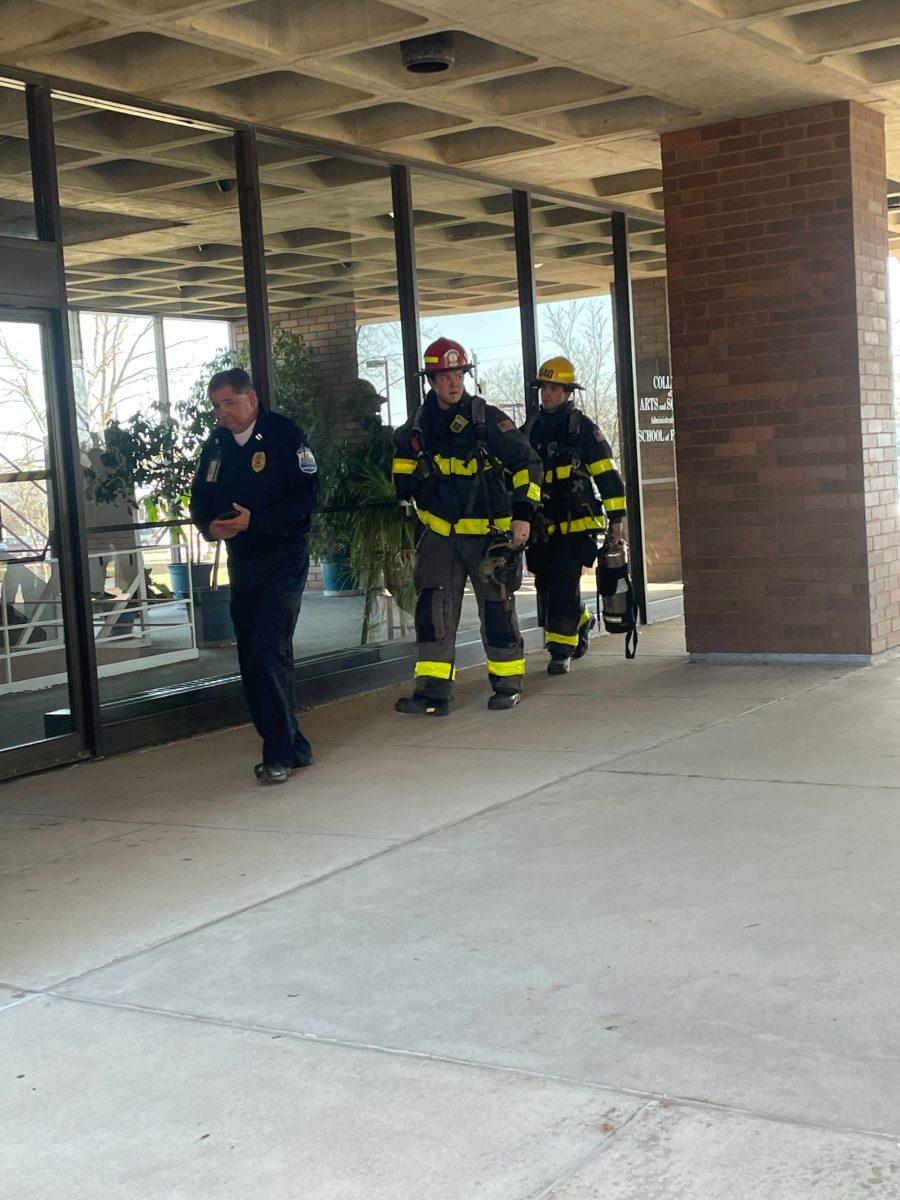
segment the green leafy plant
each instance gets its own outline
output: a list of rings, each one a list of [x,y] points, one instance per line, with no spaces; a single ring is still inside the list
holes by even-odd
[[[415,542],[414,522],[411,513],[397,499],[389,467],[375,457],[368,457],[359,463],[353,475],[353,485],[358,505],[351,515],[349,550],[350,568],[365,596],[361,635],[362,645],[368,642],[378,597],[386,590],[402,613],[411,614],[415,606],[415,589],[413,581]]]
[[[146,512],[152,504],[155,515],[147,519],[183,519],[187,517],[190,489],[200,449],[215,427],[214,414],[206,394],[208,379],[217,372],[237,365],[249,369],[249,353],[246,344],[220,352],[202,367],[188,397],[177,404],[169,417],[155,405],[150,413],[137,413],[125,422],[113,421],[105,428],[105,450],[101,457],[105,472],[104,478],[92,481],[97,502],[111,502],[139,491]],[[312,355],[307,343],[296,333],[278,329],[272,342],[278,409],[304,428],[313,446],[317,435],[326,438],[328,424],[311,391]],[[200,552],[199,539],[192,552],[195,558]],[[179,532],[173,529],[175,542],[183,540]],[[334,457],[325,450],[326,461]]]
[[[276,408],[304,430],[319,466],[319,510],[313,521],[309,550],[317,558],[349,554],[350,567],[366,597],[361,640],[367,642],[378,597],[387,589],[402,612],[412,612],[416,600],[413,582],[414,521],[407,508],[396,499],[391,476],[392,435],[376,416],[378,397],[372,385],[362,381],[347,403],[350,419],[359,436],[349,439],[336,433],[332,413],[318,401],[312,386],[313,356],[305,340],[295,332],[278,328],[272,333]],[[138,491],[148,521],[187,517],[190,487],[201,447],[214,428],[214,416],[206,394],[207,381],[216,372],[236,365],[249,369],[248,349],[243,346],[221,352],[199,370],[197,380],[187,398],[176,406],[170,418],[160,411],[136,414],[126,422],[113,421],[106,427],[106,448],[101,458],[107,474],[94,484],[97,501],[112,500]],[[192,556],[199,556],[199,539],[193,539]],[[181,531],[172,530],[177,541]]]

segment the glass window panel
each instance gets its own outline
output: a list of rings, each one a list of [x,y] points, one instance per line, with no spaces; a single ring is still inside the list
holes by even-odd
[[[370,645],[409,641],[413,635],[411,619],[402,611],[400,579],[381,578],[377,564],[384,562],[389,577],[395,569],[389,555],[378,556],[379,544],[403,551],[403,577],[410,577],[412,523],[396,504],[391,481],[391,426],[405,421],[405,397],[398,305],[390,171],[385,166],[357,163],[276,140],[259,139],[259,154],[269,308],[276,362],[277,406],[304,427],[320,466],[321,510],[314,519],[311,547],[313,561],[294,642],[297,660]],[[284,369],[290,355],[307,365],[302,373]],[[345,566],[351,549],[363,575],[356,575]]]
[[[241,239],[232,136],[227,133],[68,99],[55,99],[54,110],[72,350],[81,445],[94,632],[104,722],[153,711],[149,690],[234,674],[235,664],[227,616],[227,590],[209,588],[214,552],[190,527],[163,524],[187,518],[184,501],[201,437],[191,432],[192,404],[206,414],[205,385],[220,356],[231,351],[234,324],[246,318]]]
[[[642,483],[642,511],[647,583],[648,615],[673,616],[681,600],[681,565],[673,391],[671,375],[667,293],[661,229],[644,229],[641,222],[630,222],[630,249],[638,434]]]
[[[71,731],[71,722],[54,723],[53,710],[69,707],[65,632],[62,607],[62,588],[56,531],[58,527],[48,417],[51,384],[45,366],[44,330],[37,322],[8,319],[0,313],[0,750]]]

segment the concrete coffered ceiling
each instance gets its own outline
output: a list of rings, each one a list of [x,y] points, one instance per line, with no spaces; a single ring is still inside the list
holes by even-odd
[[[661,234],[653,226],[662,206],[658,133],[668,129],[852,97],[885,113],[888,139],[888,192],[900,195],[900,0],[822,0],[792,4],[771,0],[451,0],[444,4],[373,0],[3,0],[0,62],[74,81],[422,161],[646,210],[648,223],[636,230],[636,270],[661,268]],[[159,262],[137,275],[150,281],[138,303],[162,308],[174,299],[199,311],[228,313],[239,304],[240,253],[233,254],[237,224],[235,197],[216,183],[234,174],[225,137],[59,103],[58,128],[64,200],[81,241],[68,255],[80,300],[98,305],[125,261],[158,254]],[[273,304],[288,307],[302,284],[305,301],[351,293],[372,317],[387,315],[393,286],[389,192],[384,169],[346,162],[341,157],[272,145],[263,167]],[[445,183],[424,174],[416,177],[417,236],[435,273],[473,262],[484,287],[511,299],[511,220],[502,186]],[[535,218],[543,295],[584,294],[608,274],[609,241],[603,218],[566,205],[537,203]],[[400,42],[432,32],[453,32],[456,65],[438,74],[412,75],[402,67]],[[22,149],[11,119],[0,152],[0,225],[16,220]],[[900,249],[900,211],[891,215],[895,249]],[[305,245],[302,232],[323,230],[320,241]]]

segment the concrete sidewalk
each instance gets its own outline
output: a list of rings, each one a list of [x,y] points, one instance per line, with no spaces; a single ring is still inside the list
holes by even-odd
[[[448,721],[421,722],[392,713],[393,691],[323,706],[304,721],[319,762],[280,789],[258,790],[250,775],[255,739],[247,728],[41,776],[0,788],[0,1127],[3,1194],[9,1200],[800,1200],[895,1200],[900,1191],[900,947],[896,921],[900,854],[900,660],[865,669],[689,664],[677,621],[645,632],[637,662],[625,663],[620,642],[604,637],[566,679],[549,679],[533,654],[525,701],[516,712],[488,714],[482,670],[462,674],[457,709]]]

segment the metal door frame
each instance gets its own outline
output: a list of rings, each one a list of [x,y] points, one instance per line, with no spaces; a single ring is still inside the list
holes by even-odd
[[[82,663],[76,647],[84,640],[78,627],[78,607],[73,586],[71,521],[66,504],[63,463],[67,456],[59,420],[60,398],[57,382],[53,347],[55,314],[54,310],[4,307],[0,309],[0,322],[38,327],[40,335],[48,448],[46,468],[50,489],[48,512],[51,541],[51,554],[59,574],[61,611],[68,691],[75,729],[70,733],[23,743],[0,749],[0,779],[11,777],[91,756],[92,751],[88,739],[89,723],[85,720]]]

